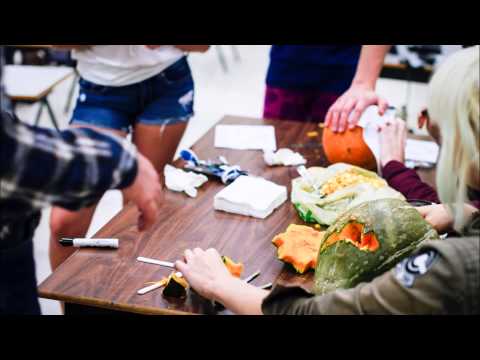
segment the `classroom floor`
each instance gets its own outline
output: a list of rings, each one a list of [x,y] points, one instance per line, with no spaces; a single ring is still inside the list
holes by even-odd
[[[189,57],[196,85],[195,114],[190,123],[179,148],[185,148],[190,146],[194,143],[218,121],[226,114],[255,117],[261,117],[263,107],[264,83],[269,57],[269,45],[248,45],[236,46],[240,55],[240,60],[236,61],[231,46],[223,45],[222,49],[229,69],[226,73],[221,67],[218,54],[215,48],[210,49],[206,54],[194,54]],[[50,233],[48,223],[50,209],[44,209],[43,216],[34,238],[37,275],[38,284],[42,282],[51,272],[48,257],[48,245]],[[92,235],[110,220],[121,208],[121,195],[119,191],[109,191],[103,196],[95,215],[87,236]],[[407,85],[404,81],[381,79],[378,84],[378,91],[389,100],[391,105],[399,107],[406,103]],[[51,104],[61,127],[66,128],[71,113],[64,113],[65,104],[72,80],[67,80],[56,89],[50,97]],[[426,85],[420,84],[410,84],[409,124],[413,125],[415,121],[415,116],[424,104],[426,96]],[[22,120],[31,123],[36,113],[37,105],[26,105],[18,107],[17,113]],[[41,299],[42,314],[61,314],[59,302]],[[52,127],[45,111],[41,120],[41,125]]]

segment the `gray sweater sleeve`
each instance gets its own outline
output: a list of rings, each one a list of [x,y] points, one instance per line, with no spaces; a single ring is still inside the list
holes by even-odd
[[[479,238],[457,238],[443,241],[437,241],[426,244],[414,255],[402,261],[394,268],[368,283],[363,283],[352,289],[340,289],[321,296],[315,296],[298,287],[292,288],[277,286],[263,302],[262,307],[264,314],[316,315],[381,314],[453,314],[480,313],[479,302],[480,295],[479,284],[480,273],[479,254]]]

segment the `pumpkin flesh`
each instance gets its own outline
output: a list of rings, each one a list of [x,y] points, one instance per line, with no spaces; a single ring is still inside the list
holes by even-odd
[[[378,240],[373,232],[364,233],[364,225],[354,221],[347,224],[339,233],[337,232],[333,233],[324,243],[324,247],[330,246],[339,241],[345,241],[350,243],[355,246],[359,249],[363,251],[375,251],[380,247]]]
[[[317,259],[324,232],[317,231],[307,226],[291,224],[287,229],[286,232],[275,236],[272,242],[277,248],[277,255],[278,259],[293,266],[296,271],[301,274],[316,267]]]

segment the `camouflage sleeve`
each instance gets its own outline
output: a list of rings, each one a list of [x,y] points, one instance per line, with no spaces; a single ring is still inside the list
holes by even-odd
[[[341,315],[356,314],[424,314],[465,313],[478,311],[478,303],[479,291],[478,282],[472,274],[479,275],[478,256],[473,254],[479,251],[478,240],[467,251],[463,251],[457,246],[450,246],[455,241],[460,243],[462,239],[452,239],[423,247],[417,254],[400,262],[395,268],[368,283],[363,283],[352,289],[339,290],[320,296],[314,296],[299,288],[276,287],[264,301],[262,307],[264,314],[297,314],[318,315],[337,314]]]

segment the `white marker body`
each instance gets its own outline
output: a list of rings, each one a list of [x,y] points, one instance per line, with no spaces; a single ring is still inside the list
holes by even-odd
[[[145,263],[157,265],[170,268],[175,269],[175,267],[174,263],[170,262],[157,260],[149,258],[142,257],[138,257],[137,260],[137,261]]]
[[[119,246],[119,240],[117,239],[74,239],[73,242],[73,246],[78,248],[87,247],[99,247],[114,248],[118,248]]]

